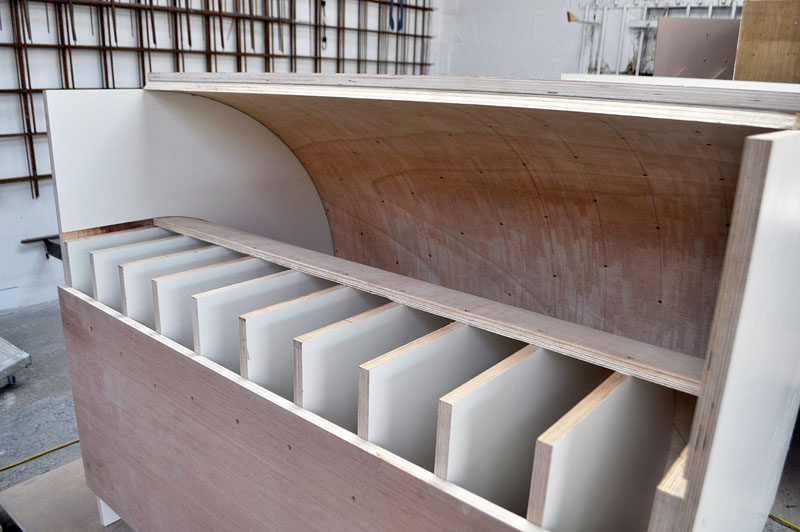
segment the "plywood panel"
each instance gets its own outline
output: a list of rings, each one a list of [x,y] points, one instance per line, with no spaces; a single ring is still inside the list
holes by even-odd
[[[595,388],[607,375],[608,371],[532,346],[525,347],[439,399],[435,467],[436,474],[521,515],[526,515],[536,438]]]
[[[703,362],[698,358],[540,314],[403,276],[233,229],[219,226],[198,220],[175,217],[154,219],[157,225],[303,272],[385,297],[405,305],[542,347],[569,356],[693,394],[699,393]]]
[[[192,320],[194,344],[194,351],[237,373],[240,371],[239,315],[266,306],[307,294],[331,286],[332,282],[310,276],[300,272],[286,271],[192,295]]]
[[[202,242],[192,238],[177,235],[169,237],[112,247],[89,252],[92,277],[94,298],[118,311],[122,311],[122,300],[119,270],[119,264],[191,249],[196,249],[207,245]]]
[[[70,374],[88,485],[134,529],[151,531],[192,530],[417,530],[422,532],[452,529],[471,531],[541,530],[529,522],[431,474],[302,409],[102,305],[72,289],[62,287],[60,294]],[[297,497],[296,486],[304,486],[303,497]]]
[[[312,183],[302,165],[278,137],[242,113],[205,99],[175,94],[160,94],[138,90],[82,90],[78,91],[47,91],[45,99],[60,232],[67,232],[174,214],[197,217],[234,226],[327,253],[332,251],[330,232],[323,207]],[[88,157],[85,150],[99,139],[107,139],[102,149]]]
[[[734,76],[736,80],[766,81],[792,83],[800,83],[800,4],[792,0],[746,0],[743,5]]]
[[[707,108],[677,111],[666,105],[649,105],[647,111],[629,103],[524,97],[489,100],[490,96],[436,91],[385,90],[322,92],[325,87],[249,87],[239,90],[232,84],[215,93],[210,84],[185,88],[242,110],[279,135],[307,169],[326,208],[337,256],[694,356],[704,357],[723,258],[742,145],[745,136],[766,131],[748,120],[734,124],[706,115]]]
[[[189,348],[193,348],[193,339],[191,313],[191,295],[209,290],[278,272],[284,268],[259,259],[245,257],[152,279],[152,284],[155,307],[155,331]]]
[[[677,459],[671,465],[667,472],[658,485],[653,505],[648,532],[673,532],[678,524],[678,518],[685,494],[687,482],[685,477],[686,461],[688,453],[688,447],[684,447]]]
[[[115,232],[62,241],[63,257],[66,283],[88,295],[93,294],[91,266],[89,252],[101,249],[150,240],[168,237],[173,233],[158,227],[141,228]]]
[[[730,529],[762,530],[773,502],[800,405],[800,339],[796,332],[800,317],[800,283],[796,280],[800,266],[800,181],[797,177],[800,131],[761,135],[747,140],[726,261],[710,344],[702,396],[698,399],[687,461],[687,485],[684,528],[703,528],[703,522]]]
[[[587,530],[630,532],[645,530],[649,521],[654,494],[665,467],[671,427],[673,392],[665,388],[615,373],[538,438],[536,443],[528,518],[547,529],[563,532]]]
[[[439,398],[522,347],[520,342],[492,334],[455,322],[359,366],[358,435],[431,471],[434,467],[436,435],[437,402]]]
[[[740,21],[736,19],[712,18],[698,18],[662,16],[658,20],[656,39],[656,49],[653,76],[693,78],[732,79],[733,75]]]
[[[289,400],[293,399],[293,337],[387,303],[386,299],[340,285],[243,314],[239,317],[241,355],[240,364],[242,376]]]
[[[202,248],[173,253],[125,263],[119,265],[119,275],[121,284],[123,313],[150,328],[155,329],[154,295],[152,285],[152,278],[188,270],[233,259],[241,256],[237,253],[219,246],[206,246]]]
[[[359,365],[446,325],[448,320],[438,316],[422,312],[394,303],[385,305],[297,337],[294,341],[294,399],[295,403],[352,432],[357,432],[358,390],[358,369]]]

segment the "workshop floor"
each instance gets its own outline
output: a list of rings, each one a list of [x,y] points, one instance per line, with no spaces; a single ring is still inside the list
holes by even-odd
[[[0,388],[0,467],[77,438],[77,430],[71,393],[58,305],[50,303],[0,313],[0,336],[32,355],[33,365],[18,374],[16,386]],[[788,456],[772,513],[793,523],[800,524],[800,431],[796,427],[794,440]],[[74,460],[80,457],[80,445],[76,444],[0,473],[0,491]],[[784,532],[789,529],[770,519],[763,530],[771,532]],[[0,525],[10,532],[13,528],[0,508]]]

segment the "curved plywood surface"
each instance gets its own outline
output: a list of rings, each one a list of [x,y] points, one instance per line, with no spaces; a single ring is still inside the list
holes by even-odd
[[[602,112],[576,111],[528,106],[475,105],[390,99],[254,93],[250,90],[216,92],[205,86],[190,91],[236,107],[265,125],[289,147],[310,174],[325,207],[337,256],[696,356],[704,356],[723,260],[744,137],[767,130],[761,120],[708,118],[685,105],[680,111],[681,120],[655,117],[662,109],[636,116]]]

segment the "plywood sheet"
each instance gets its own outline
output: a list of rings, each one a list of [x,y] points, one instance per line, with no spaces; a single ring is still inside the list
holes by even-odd
[[[70,373],[88,485],[108,503],[135,530],[161,531],[184,530],[417,530],[422,532],[452,529],[471,531],[541,530],[523,518],[487,502],[355,436],[205,359],[70,288],[61,288],[60,295]],[[297,496],[297,485],[303,486],[303,497]]]
[[[735,79],[740,80],[763,81],[791,83],[800,83],[800,3],[793,0],[746,0],[743,5],[735,69]]]
[[[657,76],[695,78],[732,79],[736,54],[739,29],[739,19],[694,18],[684,17],[659,17],[653,75]]]

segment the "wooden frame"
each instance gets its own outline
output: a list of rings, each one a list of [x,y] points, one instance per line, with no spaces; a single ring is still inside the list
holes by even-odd
[[[594,86],[580,81],[553,86],[558,95],[547,96],[547,84],[510,82],[508,93],[490,91],[491,82],[452,82],[452,87],[414,86],[399,78],[391,89],[385,80],[261,79],[156,77],[149,91],[182,92],[214,99],[249,115],[276,134],[307,171],[328,217],[334,257],[299,246],[301,235],[284,243],[243,230],[185,217],[153,218],[154,226],[293,270],[272,275],[313,279],[314,288],[248,306],[243,293],[233,296],[219,349],[206,350],[197,338],[216,326],[198,316],[197,303],[208,295],[192,294],[196,354],[72,289],[61,290],[76,403],[90,486],[126,520],[145,529],[184,528],[219,518],[200,506],[174,511],[185,499],[149,506],[164,481],[161,471],[143,465],[148,452],[189,479],[198,465],[237,489],[232,496],[217,496],[208,509],[238,509],[230,522],[245,528],[260,519],[279,528],[312,527],[328,512],[341,528],[381,528],[376,522],[418,528],[536,529],[534,524],[407,461],[246,380],[246,331],[237,330],[238,315],[333,286],[368,293],[454,323],[445,330],[470,330],[499,344],[520,341],[615,375],[542,433],[534,455],[528,517],[559,530],[572,521],[549,508],[570,476],[558,466],[565,437],[610,442],[607,451],[590,458],[594,491],[571,490],[577,523],[590,512],[608,526],[687,530],[709,523],[760,531],[774,494],[800,396],[800,367],[790,330],[800,318],[796,216],[799,132],[778,130],[796,125],[797,94],[772,88],[725,86],[712,98],[691,87],[601,88],[617,97],[590,97]],[[642,436],[651,451],[617,468],[637,475],[613,475],[623,492],[633,482],[653,487],[652,493],[635,492],[637,513],[603,500],[598,477],[609,481],[607,461],[630,444],[630,419],[602,413],[629,411],[628,388],[642,391],[664,415],[644,415]],[[407,345],[385,344],[389,354],[363,353],[347,361],[362,366],[358,393],[359,406],[393,394],[391,382],[368,378],[399,360],[411,361],[418,338]],[[417,375],[434,412],[437,403],[497,360],[455,375],[427,370]],[[364,320],[344,310],[323,327],[280,349],[282,361],[302,369],[302,344]],[[434,470],[434,449],[450,449],[446,430],[437,439],[435,423],[418,438],[430,452],[407,452],[397,441],[381,442]],[[349,493],[348,487],[369,485],[374,492],[362,509],[321,503],[319,493]],[[129,423],[147,423],[156,411],[167,415],[130,445],[125,442],[119,416],[103,409],[122,404]],[[183,448],[198,448],[200,434],[214,434],[191,465],[152,442],[179,441]],[[259,491],[247,462],[270,471],[271,494]],[[155,487],[144,496],[132,491],[125,471],[135,471]],[[159,353],[164,379],[180,374],[179,385],[170,387],[151,367],[150,351]],[[419,359],[423,368],[439,355],[458,368],[451,346]],[[360,407],[358,432],[366,436],[377,426]],[[72,191],[58,199],[73,214],[80,204]],[[76,173],[59,183],[59,156],[53,158],[60,189],[75,187]],[[298,436],[288,444],[303,453],[284,455],[280,434]],[[212,386],[201,405],[192,406],[192,392]],[[298,519],[293,495],[313,508]],[[61,155],[70,125],[58,120]],[[121,223],[99,207],[92,220]],[[208,504],[210,497],[200,485],[191,500]],[[262,420],[257,433],[238,434],[255,419]],[[204,353],[243,373],[241,378],[205,357]],[[698,395],[695,416],[689,415],[693,402],[677,391]],[[155,391],[152,399],[139,387],[152,379]],[[352,423],[352,407],[341,409],[343,424]],[[731,97],[731,108],[719,106],[720,93]],[[396,490],[405,493],[390,501],[380,497]],[[304,403],[306,384],[293,392]],[[131,219],[153,217],[146,208]],[[140,384],[114,385],[139,376]],[[108,375],[99,388],[93,375]]]

